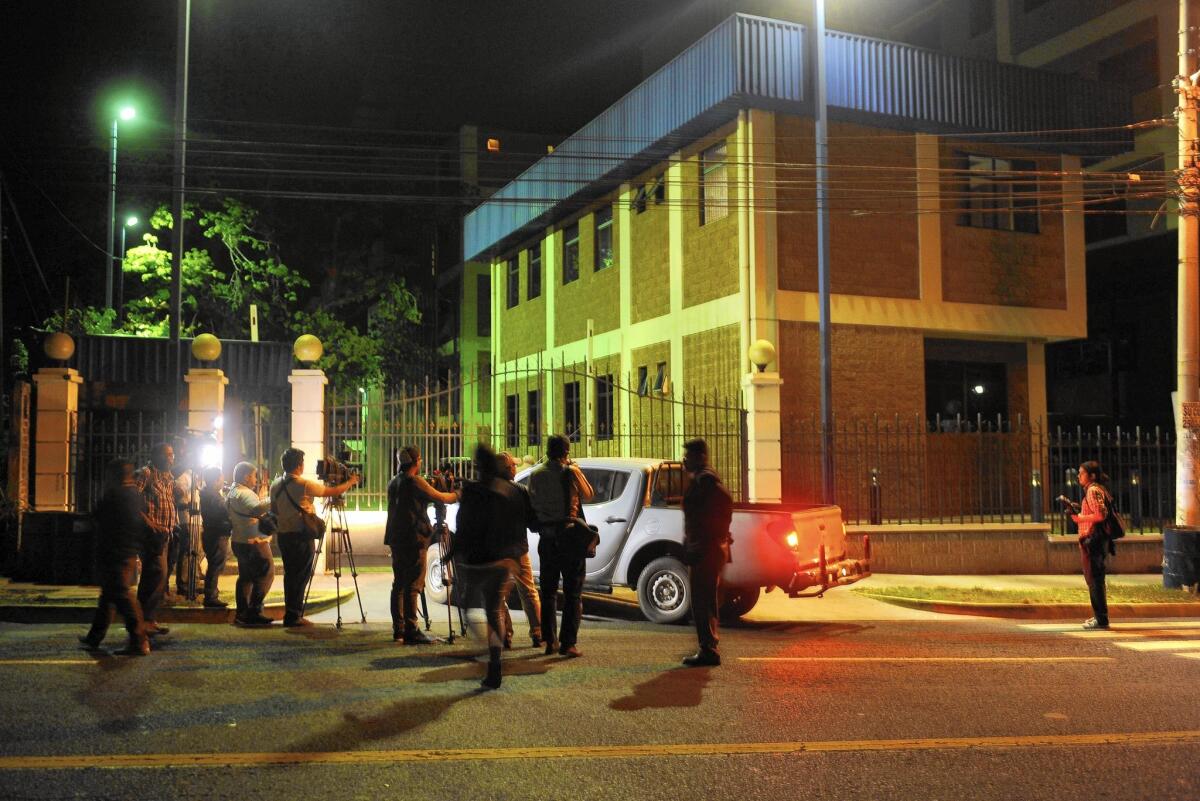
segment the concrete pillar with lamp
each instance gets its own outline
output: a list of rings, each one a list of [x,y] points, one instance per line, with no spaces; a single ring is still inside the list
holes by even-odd
[[[229,382],[221,369],[209,367],[192,367],[183,378],[188,387],[187,426],[190,433],[212,434],[214,447],[200,452],[201,467],[216,466],[225,467],[222,450],[225,389]],[[204,333],[194,338],[191,347],[192,356],[202,363],[215,362],[221,355],[221,342],[215,335]]]
[[[33,377],[35,388],[35,462],[33,510],[39,512],[74,511],[72,456],[71,449],[75,438],[79,401],[79,389],[83,380],[78,371],[65,365],[75,351],[75,341],[63,331],[47,335],[43,346],[45,354],[62,366],[40,368]]]
[[[317,462],[325,457],[325,419],[324,414],[325,388],[329,381],[323,370],[311,366],[323,355],[323,344],[315,335],[305,334],[297,338],[293,347],[294,357],[307,367],[292,369],[288,379],[291,388],[291,446],[305,452],[305,477],[316,480]],[[325,548],[321,548],[316,569],[319,573],[325,570]],[[278,465],[273,465],[272,470],[278,469]]]
[[[747,416],[747,452],[748,500],[757,503],[778,503],[782,501],[781,400],[781,387],[783,382],[777,369],[768,373],[767,369],[776,359],[776,349],[768,340],[759,339],[749,347],[748,357],[757,370],[744,376],[742,380],[743,398]]]

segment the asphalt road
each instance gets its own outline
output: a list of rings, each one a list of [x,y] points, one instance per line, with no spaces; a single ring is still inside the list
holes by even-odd
[[[820,601],[765,604],[753,620],[723,632],[724,666],[686,670],[677,661],[695,647],[691,629],[640,623],[612,604],[590,603],[577,661],[545,656],[527,646],[507,653],[503,689],[481,694],[478,640],[421,648],[394,645],[372,592],[367,624],[256,632],[221,626],[177,626],[149,659],[92,657],[75,646],[80,627],[0,625],[0,797],[7,799],[98,798],[145,799],[604,799],[893,798],[946,799],[1195,798],[1200,788],[1200,621],[1138,621],[1107,636],[1080,636],[1063,626],[1032,627],[1015,621],[881,615],[836,594]],[[810,619],[824,608],[830,620]]]

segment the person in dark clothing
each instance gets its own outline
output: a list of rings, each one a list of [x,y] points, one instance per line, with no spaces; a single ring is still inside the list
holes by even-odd
[[[173,446],[162,442],[152,450],[150,464],[135,476],[135,482],[143,494],[149,525],[144,535],[140,552],[141,570],[137,593],[145,618],[145,626],[148,636],[167,634],[169,629],[156,623],[157,611],[166,593],[168,578],[168,555],[172,540],[176,537],[179,520],[177,504],[184,495],[171,472],[175,461]]]
[[[527,551],[528,528],[537,526],[536,517],[527,493],[500,475],[496,453],[488,446],[480,443],[474,454],[477,479],[464,487],[456,521],[455,554],[461,562],[461,575],[473,600],[483,607],[487,620],[489,655],[488,672],[481,686],[486,689],[498,689],[502,682],[501,659],[505,630],[503,608],[511,591],[520,556]]]
[[[199,499],[202,522],[202,545],[207,562],[207,567],[204,578],[204,596],[203,607],[227,609],[228,603],[220,600],[218,586],[220,576],[230,554],[230,539],[232,527],[224,496],[222,495],[223,475],[221,468],[216,466],[203,469],[204,488],[199,492]]]
[[[1104,474],[1098,461],[1086,461],[1078,469],[1078,480],[1085,493],[1078,513],[1071,516],[1078,525],[1078,535],[1084,572],[1094,616],[1083,624],[1084,630],[1109,629],[1108,608],[1106,594],[1106,559],[1110,545],[1105,525],[1112,503],[1112,498],[1107,489],[1108,476]]]
[[[113,606],[122,615],[128,635],[128,643],[116,654],[139,656],[149,655],[150,648],[139,603],[131,588],[139,554],[148,526],[145,502],[134,481],[134,466],[130,460],[117,459],[108,464],[106,478],[108,483],[95,513],[100,535],[97,557],[101,592],[89,632],[79,640],[89,650],[98,650],[107,632]]]
[[[515,588],[522,604],[528,622],[531,641],[534,648],[543,648],[541,625],[541,603],[536,581],[533,574],[527,543],[518,558],[518,568],[514,576]],[[500,477],[510,482],[514,482],[517,470],[517,460],[508,452],[502,452],[497,456],[497,461]],[[505,624],[505,634],[504,647],[509,650],[512,646],[514,630],[507,603],[501,607]],[[529,492],[523,485],[514,483],[515,487],[528,498]]]
[[[432,502],[447,504],[458,502],[458,494],[436,490],[418,474],[422,463],[421,455],[415,446],[407,446],[399,452],[399,471],[388,484],[388,510],[384,543],[391,549],[393,576],[390,603],[394,640],[411,646],[433,643],[418,627],[419,597],[424,587],[427,550],[434,532],[428,516],[428,504]]]
[[[690,667],[719,665],[721,660],[718,648],[718,596],[720,575],[729,558],[730,528],[732,517],[732,499],[716,472],[709,466],[707,444],[702,438],[685,443],[684,468],[687,477],[682,500],[684,518],[685,560],[689,566],[689,585],[692,602],[692,613],[698,635],[699,649],[697,653],[684,659],[683,663]]]
[[[582,504],[594,498],[594,491],[581,470],[569,460],[569,439],[562,435],[552,435],[547,442],[547,461],[530,476],[530,488],[532,503],[536,512],[541,534],[538,546],[540,575],[541,625],[547,656],[556,652],[572,659],[582,655],[576,645],[582,614],[582,591],[586,568],[586,554],[565,536],[566,528],[581,516]],[[560,580],[564,598],[562,618],[557,641],[554,636],[556,629],[556,603]]]

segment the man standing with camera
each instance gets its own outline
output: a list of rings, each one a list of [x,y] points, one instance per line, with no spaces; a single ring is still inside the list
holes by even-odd
[[[576,658],[582,655],[575,644],[582,616],[582,590],[586,566],[586,552],[567,533],[567,529],[580,515],[582,504],[592,499],[594,490],[578,466],[569,460],[569,440],[565,435],[557,434],[550,437],[547,444],[547,461],[531,475],[530,491],[541,534],[538,547],[540,566],[540,594],[542,606],[542,631],[546,640],[545,655],[553,654],[557,650],[560,655]],[[556,601],[560,580],[564,596],[562,619],[557,642],[554,637],[556,628]]]
[[[427,549],[434,533],[427,512],[429,503],[449,504],[458,502],[459,494],[452,492],[443,492],[434,488],[419,475],[422,462],[419,450],[413,445],[401,449],[398,455],[399,469],[387,486],[388,510],[384,543],[391,551],[393,575],[390,602],[394,641],[402,641],[407,645],[422,645],[434,642],[419,629],[419,597],[424,588]]]
[[[335,486],[329,486],[303,477],[304,467],[304,451],[289,447],[281,456],[282,475],[271,484],[271,510],[277,517],[278,541],[284,567],[285,627],[311,626],[312,622],[303,616],[306,586],[313,572],[316,549],[314,535],[306,523],[306,516],[316,516],[312,498],[341,496],[359,482],[359,475],[351,474],[347,480]]]

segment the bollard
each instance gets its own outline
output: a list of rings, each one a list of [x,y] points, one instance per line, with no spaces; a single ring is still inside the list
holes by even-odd
[[[879,481],[879,470],[876,468],[871,468],[870,475],[869,516],[871,525],[881,525],[882,521],[882,508],[881,487]]]
[[[1137,469],[1132,469],[1130,475],[1131,502],[1130,517],[1131,527],[1135,530],[1141,530],[1143,517],[1143,506],[1142,491],[1140,479],[1140,471]]]
[[[1031,522],[1036,523],[1040,523],[1044,522],[1044,492],[1040,470],[1034,469],[1032,472],[1030,493],[1031,515]]]

